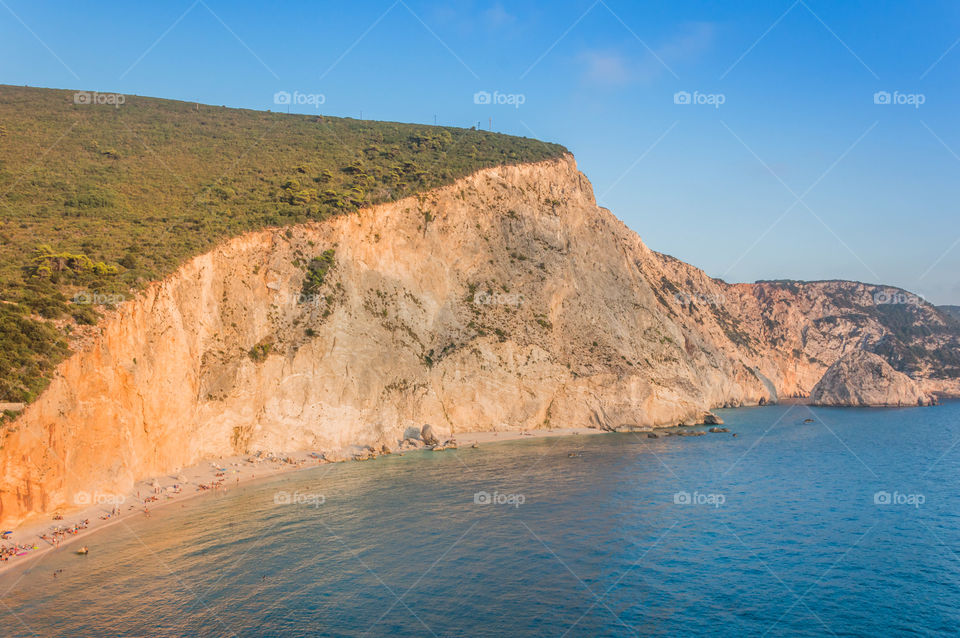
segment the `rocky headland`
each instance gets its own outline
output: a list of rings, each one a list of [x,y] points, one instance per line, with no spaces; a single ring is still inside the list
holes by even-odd
[[[826,372],[810,393],[810,404],[827,406],[880,407],[904,407],[933,405],[936,401],[935,397],[922,391],[918,383],[905,374],[896,370],[879,355],[863,350],[855,350],[837,360]]]
[[[104,318],[88,341],[60,366],[48,388],[0,431],[0,523],[9,528],[30,515],[71,506],[77,492],[123,493],[139,479],[171,472],[207,459],[259,451],[342,450],[354,446],[399,446],[408,428],[432,424],[430,435],[440,442],[471,432],[586,427],[615,431],[710,422],[712,408],[773,403],[782,397],[807,397],[829,369],[822,396],[846,391],[867,402],[907,401],[916,395],[960,395],[957,325],[925,302],[901,302],[900,289],[845,281],[726,284],[681,261],[652,250],[610,212],[596,205],[590,184],[569,156],[557,160],[487,169],[430,192],[324,221],[247,233],[193,259]],[[852,391],[851,376],[866,371],[857,354],[866,350],[886,365],[875,378],[885,385]]]

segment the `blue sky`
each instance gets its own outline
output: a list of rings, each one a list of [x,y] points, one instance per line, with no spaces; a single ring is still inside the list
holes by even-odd
[[[843,278],[900,285],[936,303],[960,303],[960,217],[957,213],[960,167],[960,4],[953,2],[829,2],[825,0],[699,1],[553,0],[549,2],[254,2],[207,0],[142,3],[91,3],[0,0],[0,83],[119,92],[272,110],[277,91],[323,96],[322,114],[377,119],[485,127],[567,145],[594,186],[600,204],[611,209],[654,249],[675,255],[727,280]],[[484,90],[508,103],[476,104],[474,95]],[[874,103],[879,90],[904,103]],[[690,93],[692,103],[676,104],[677,92]],[[305,103],[290,110],[316,112]]]

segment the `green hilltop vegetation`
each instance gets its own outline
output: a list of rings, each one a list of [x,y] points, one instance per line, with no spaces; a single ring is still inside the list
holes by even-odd
[[[79,325],[97,323],[100,308],[172,272],[189,257],[205,252],[225,239],[253,230],[321,220],[438,187],[486,167],[551,159],[567,153],[563,147],[535,140],[469,129],[254,111],[127,95],[122,104],[75,104],[74,91],[0,86],[0,402],[30,402],[44,389],[56,364],[69,353],[69,338]]]

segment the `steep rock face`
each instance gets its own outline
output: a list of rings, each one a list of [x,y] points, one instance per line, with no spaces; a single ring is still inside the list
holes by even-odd
[[[804,397],[829,365],[848,352],[866,350],[880,355],[896,369],[917,380],[927,392],[939,392],[956,395],[960,390],[960,330],[952,319],[911,293],[894,287],[846,281],[794,282],[782,281],[733,286],[746,289],[757,301],[756,311],[751,304],[738,311],[748,327],[748,332],[770,350],[811,364],[790,394]]]
[[[893,369],[883,358],[875,354],[861,350],[852,352],[837,360],[827,371],[811,392],[810,399],[813,404],[829,406],[917,406],[930,405],[934,402],[933,398],[921,391],[917,383],[906,375]]]
[[[594,202],[591,186],[570,159],[486,170],[429,194],[371,208],[326,222],[246,234],[192,260],[99,324],[99,336],[61,366],[49,389],[0,435],[0,523],[10,526],[30,514],[70,505],[77,491],[124,491],[137,479],[178,469],[206,458],[255,450],[338,449],[350,444],[396,444],[406,428],[432,423],[440,436],[467,431],[589,425],[609,429],[702,422],[707,410],[805,394],[843,352],[887,341],[902,343],[889,329],[837,305],[825,291],[794,291],[791,284],[727,285],[682,262],[650,250],[624,224]],[[305,287],[310,261],[326,254],[333,267]],[[947,338],[935,330],[910,351],[918,351]],[[867,298],[869,286],[850,284]]]

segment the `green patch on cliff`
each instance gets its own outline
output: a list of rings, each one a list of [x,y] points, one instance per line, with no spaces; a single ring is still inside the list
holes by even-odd
[[[44,387],[55,365],[67,354],[64,337],[78,325],[95,323],[103,307],[166,275],[190,257],[204,253],[218,243],[248,231],[322,220],[373,204],[391,201],[439,187],[483,168],[557,158],[567,151],[559,145],[469,129],[242,110],[127,95],[122,105],[75,102],[75,92],[0,85],[0,304],[4,304],[0,351],[0,401],[30,401]]]
[[[265,360],[273,350],[273,342],[268,339],[259,342],[250,349],[247,354],[252,361],[259,363]]]
[[[315,295],[320,289],[328,272],[333,266],[335,262],[335,249],[328,249],[318,257],[311,259],[307,266],[306,273],[302,289],[302,295]]]
[[[53,324],[30,315],[28,309],[18,304],[0,303],[0,397],[13,402],[28,402],[34,399],[46,386],[56,364],[67,352],[67,346],[59,331]]]

